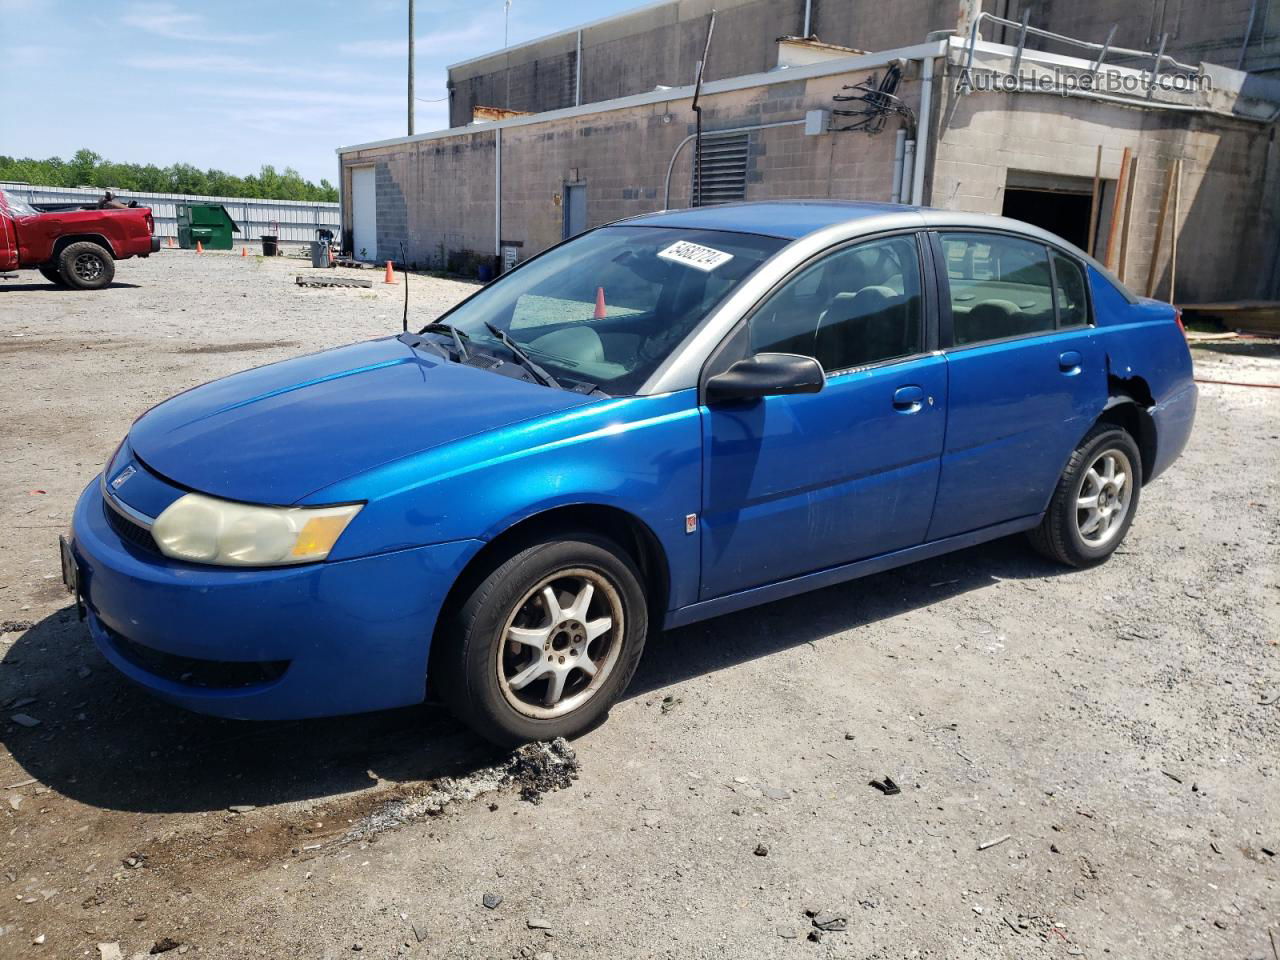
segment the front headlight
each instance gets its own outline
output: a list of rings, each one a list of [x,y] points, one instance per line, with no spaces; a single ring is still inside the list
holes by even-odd
[[[362,509],[360,504],[317,508],[303,507],[280,508],[241,504],[192,493],[181,497],[164,510],[153,524],[151,533],[161,552],[173,558],[209,564],[256,566],[295,564],[323,560],[329,553],[348,523]]]

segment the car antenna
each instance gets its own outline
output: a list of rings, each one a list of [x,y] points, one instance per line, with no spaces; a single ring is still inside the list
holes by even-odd
[[[407,262],[405,258],[404,242],[400,240],[400,246],[402,269],[404,276],[404,303],[402,321],[402,332],[408,333],[408,314],[409,294],[408,283]]]

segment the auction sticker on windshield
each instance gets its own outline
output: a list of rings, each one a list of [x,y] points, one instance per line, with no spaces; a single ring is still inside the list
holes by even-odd
[[[688,241],[679,241],[656,253],[659,258],[678,263],[706,272],[710,272],[733,258],[732,254]]]

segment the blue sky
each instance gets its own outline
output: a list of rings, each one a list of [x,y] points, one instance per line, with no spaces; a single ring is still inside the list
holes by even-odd
[[[115,161],[167,163],[181,161],[244,175],[265,163],[294,167],[311,180],[337,180],[334,147],[405,134],[406,0],[217,0],[198,4],[187,0],[0,0],[0,89],[10,91],[0,115],[0,154],[41,157],[70,154],[85,146]],[[417,0],[417,97],[426,101],[444,97],[445,65],[501,48],[503,35],[503,0]],[[512,0],[509,41],[514,44],[639,5],[644,0],[600,0],[576,4],[543,0]],[[421,133],[447,126],[447,103],[418,102],[416,128]]]

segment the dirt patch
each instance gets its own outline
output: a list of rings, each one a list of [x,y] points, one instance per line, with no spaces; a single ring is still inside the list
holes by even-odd
[[[171,352],[182,354],[225,354],[247,352],[270,349],[298,347],[299,343],[295,341],[245,341],[221,344],[209,344],[181,347]]]

